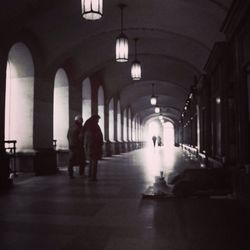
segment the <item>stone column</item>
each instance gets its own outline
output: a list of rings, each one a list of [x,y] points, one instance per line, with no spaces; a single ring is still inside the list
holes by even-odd
[[[0,161],[1,165],[0,172],[0,189],[9,185],[10,181],[9,177],[10,177],[9,157],[8,156],[5,151],[4,136],[5,116],[5,100],[6,80],[6,74],[7,56],[4,52],[0,50]]]
[[[34,125],[33,136],[34,148],[35,152],[33,165],[34,171],[36,175],[40,175],[53,174],[57,172],[57,167],[56,152],[53,146],[53,108],[54,78],[54,74],[50,73],[44,74],[46,73],[40,74],[38,73],[35,78],[34,97]],[[24,162],[20,158],[20,164],[23,165],[27,162],[27,158]]]

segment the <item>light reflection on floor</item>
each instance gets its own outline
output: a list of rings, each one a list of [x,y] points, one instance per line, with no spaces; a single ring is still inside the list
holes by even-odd
[[[166,180],[168,176],[174,169],[175,161],[176,158],[175,155],[175,151],[176,151],[174,146],[170,145],[160,147],[156,146],[155,148],[150,144],[148,144],[146,148],[144,150],[142,159],[144,167],[145,167],[145,176],[146,180],[150,182],[154,182],[155,178],[155,176],[159,176],[161,171],[163,171],[164,176]]]

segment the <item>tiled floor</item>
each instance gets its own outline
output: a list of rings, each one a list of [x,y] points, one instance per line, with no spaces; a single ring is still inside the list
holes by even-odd
[[[185,167],[194,167],[198,164],[184,156],[179,149],[164,148],[152,150],[152,148],[139,150],[105,159],[100,162],[98,170],[98,182],[92,182],[87,179],[77,176],[72,180],[68,178],[66,171],[61,170],[57,176],[34,177],[18,180],[12,190],[0,196],[0,250],[7,250],[81,250],[191,250],[237,250],[250,249],[250,220],[246,210],[236,201],[228,199],[176,199],[156,200],[142,199],[142,194],[148,186],[152,184],[155,175],[159,175],[159,171],[164,171],[166,179],[171,172],[181,171]]]

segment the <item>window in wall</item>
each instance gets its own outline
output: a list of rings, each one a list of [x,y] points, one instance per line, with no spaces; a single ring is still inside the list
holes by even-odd
[[[114,102],[113,98],[112,98],[109,103],[109,139],[110,141],[114,141]]]
[[[121,126],[121,112],[120,101],[118,101],[117,104],[117,137],[118,141],[121,141],[122,140],[121,131],[122,133],[121,129],[122,131]]]
[[[87,78],[82,82],[82,115],[84,122],[91,117],[91,85],[90,80],[91,79]]]
[[[10,50],[8,56],[7,69],[6,73],[5,114],[5,140],[17,140],[17,151],[32,150],[33,148],[33,136],[34,102],[34,65],[31,53],[24,43],[15,43]]]
[[[100,127],[103,134],[103,136],[105,131],[104,126],[104,91],[102,86],[100,86],[98,90],[98,113],[100,117],[99,124]]]
[[[69,126],[69,83],[68,78],[66,72],[62,69],[58,69],[55,76],[54,83],[54,105],[53,126],[53,137],[57,142],[57,149],[61,149],[63,150],[68,149],[68,145],[67,134]]]

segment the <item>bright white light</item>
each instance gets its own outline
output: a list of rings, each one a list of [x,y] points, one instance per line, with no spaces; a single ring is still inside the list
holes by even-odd
[[[69,125],[69,117],[68,113],[69,107],[69,93],[68,78],[65,71],[63,69],[59,69],[56,74],[55,76],[54,85],[54,105],[53,126],[53,139],[57,140],[57,149],[61,149],[65,150],[68,149],[68,145],[67,134]]]
[[[147,181],[151,182],[151,185],[155,180],[155,176],[159,176],[162,170],[167,181],[169,173],[173,172],[174,169],[176,156],[175,155],[176,153],[173,142],[174,129],[172,124],[168,122],[164,124],[166,124],[165,133],[164,132],[164,125],[162,126],[158,119],[153,121],[149,122],[146,133],[147,137],[148,145],[144,150],[142,154],[141,160],[143,161],[142,165],[144,166],[145,172],[145,177]],[[154,134],[156,137],[160,136],[163,142],[163,146],[159,147],[153,147],[152,137]],[[163,126],[163,131],[161,130]],[[164,143],[165,140],[166,146]]]
[[[160,113],[160,109],[157,105],[157,107],[155,107],[155,113]]]
[[[28,48],[24,44],[20,43],[16,43],[11,49],[8,56],[8,61],[6,73],[5,118],[5,140],[17,140],[17,150],[28,150],[33,149],[33,124],[34,116],[33,118],[34,106],[34,68],[32,56]]]
[[[82,82],[82,115],[84,122],[89,118],[90,118],[91,114],[91,85],[90,80],[91,79],[87,78]]]
[[[131,70],[131,76],[133,80],[140,80],[141,78],[141,65],[139,61],[135,60],[132,65]]]
[[[169,146],[169,145],[173,146],[174,144],[174,128],[172,123],[171,122],[167,122],[163,124],[164,132],[164,145]]]
[[[151,96],[150,101],[151,105],[156,105],[157,103],[157,98],[155,96]]]
[[[83,0],[81,1],[82,5],[82,15],[85,19],[90,20],[97,20],[101,18],[103,14],[103,0]]]
[[[125,34],[122,33],[117,37],[116,42],[116,61],[119,62],[127,62],[128,60],[128,49],[129,51],[128,44],[128,39],[125,35]]]
[[[150,134],[154,135],[158,135],[159,133],[159,124],[156,122],[151,122],[149,125],[149,130]]]
[[[99,121],[99,125],[104,136],[104,129],[105,131],[104,122],[104,91],[102,86],[100,86],[98,90],[98,114],[100,117]]]
[[[217,97],[216,99],[216,103],[219,104],[221,103],[221,101],[220,97]]]
[[[123,141],[128,141],[127,126],[127,115],[126,108],[123,113]]]
[[[117,137],[118,141],[121,141],[122,140],[121,133],[122,129],[121,131],[121,114],[120,101],[118,101],[117,104]]]
[[[112,98],[109,104],[109,139],[110,141],[114,141],[114,102],[113,98]]]

